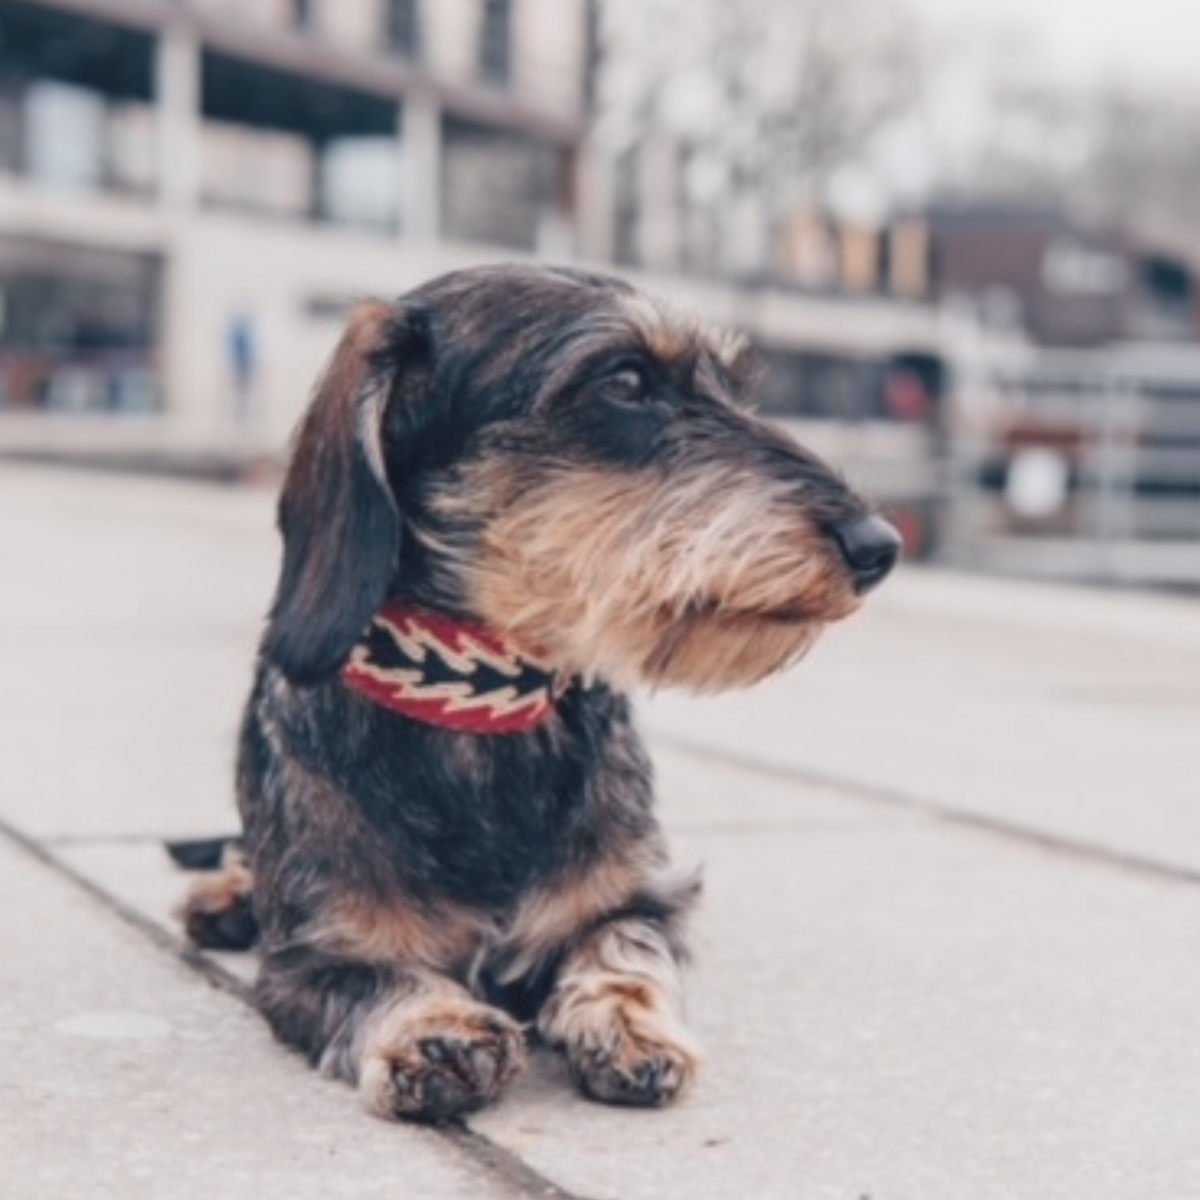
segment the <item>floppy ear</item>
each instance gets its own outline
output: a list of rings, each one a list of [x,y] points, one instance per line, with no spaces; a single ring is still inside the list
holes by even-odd
[[[279,526],[285,541],[281,574],[264,641],[264,655],[296,683],[313,684],[337,671],[382,602],[396,571],[401,539],[400,512],[388,481],[384,444],[384,423],[390,400],[400,391],[402,404],[414,399],[411,374],[420,372],[425,343],[413,317],[396,307],[374,300],[357,306],[298,430],[279,506]]]

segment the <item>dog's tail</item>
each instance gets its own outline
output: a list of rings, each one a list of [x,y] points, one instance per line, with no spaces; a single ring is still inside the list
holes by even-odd
[[[167,853],[177,865],[189,871],[216,870],[224,865],[226,853],[230,851],[242,852],[242,841],[238,836],[229,836],[200,839],[169,840],[163,843]]]

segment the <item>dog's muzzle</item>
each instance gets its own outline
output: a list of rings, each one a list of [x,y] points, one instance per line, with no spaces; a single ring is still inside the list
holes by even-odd
[[[862,595],[868,592],[884,580],[898,560],[902,547],[902,539],[896,529],[880,516],[868,516],[855,519],[842,525],[833,527],[830,532],[853,576],[855,593]]]

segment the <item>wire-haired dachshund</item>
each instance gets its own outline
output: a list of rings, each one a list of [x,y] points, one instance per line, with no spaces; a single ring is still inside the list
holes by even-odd
[[[262,955],[256,998],[273,1031],[327,1074],[355,1082],[368,1109],[381,1116],[445,1121],[493,1100],[526,1059],[525,1025],[560,1051],[586,1095],[618,1104],[664,1105],[693,1079],[699,1051],[681,1021],[680,969],[698,880],[672,871],[653,809],[652,769],[623,691],[640,684],[712,691],[751,684],[797,660],[828,623],[847,617],[896,562],[897,533],[817,457],[746,408],[754,364],[743,340],[707,329],[616,279],[579,270],[502,266],[451,273],[392,301],[358,306],[298,431],[279,509],[284,558],[242,727],[237,778],[245,854],[196,886],[185,913],[190,933],[201,944],[245,944],[256,937]]]

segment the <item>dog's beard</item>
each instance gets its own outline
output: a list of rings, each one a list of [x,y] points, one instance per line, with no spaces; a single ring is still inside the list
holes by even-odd
[[[627,687],[644,685],[710,692],[750,685],[794,663],[807,652],[827,623],[849,616],[860,604],[835,549],[815,530],[781,484],[759,485],[734,474],[714,487],[711,470],[693,481],[651,475],[627,478],[600,472],[579,471],[540,482],[485,523],[476,551],[460,564],[473,611],[519,643],[536,647],[561,670]]]
[[[654,687],[681,687],[694,692],[711,692],[749,686],[794,664],[807,653],[825,627],[819,622],[778,622],[739,614],[681,618],[665,628],[650,658],[639,667],[640,680]]]

